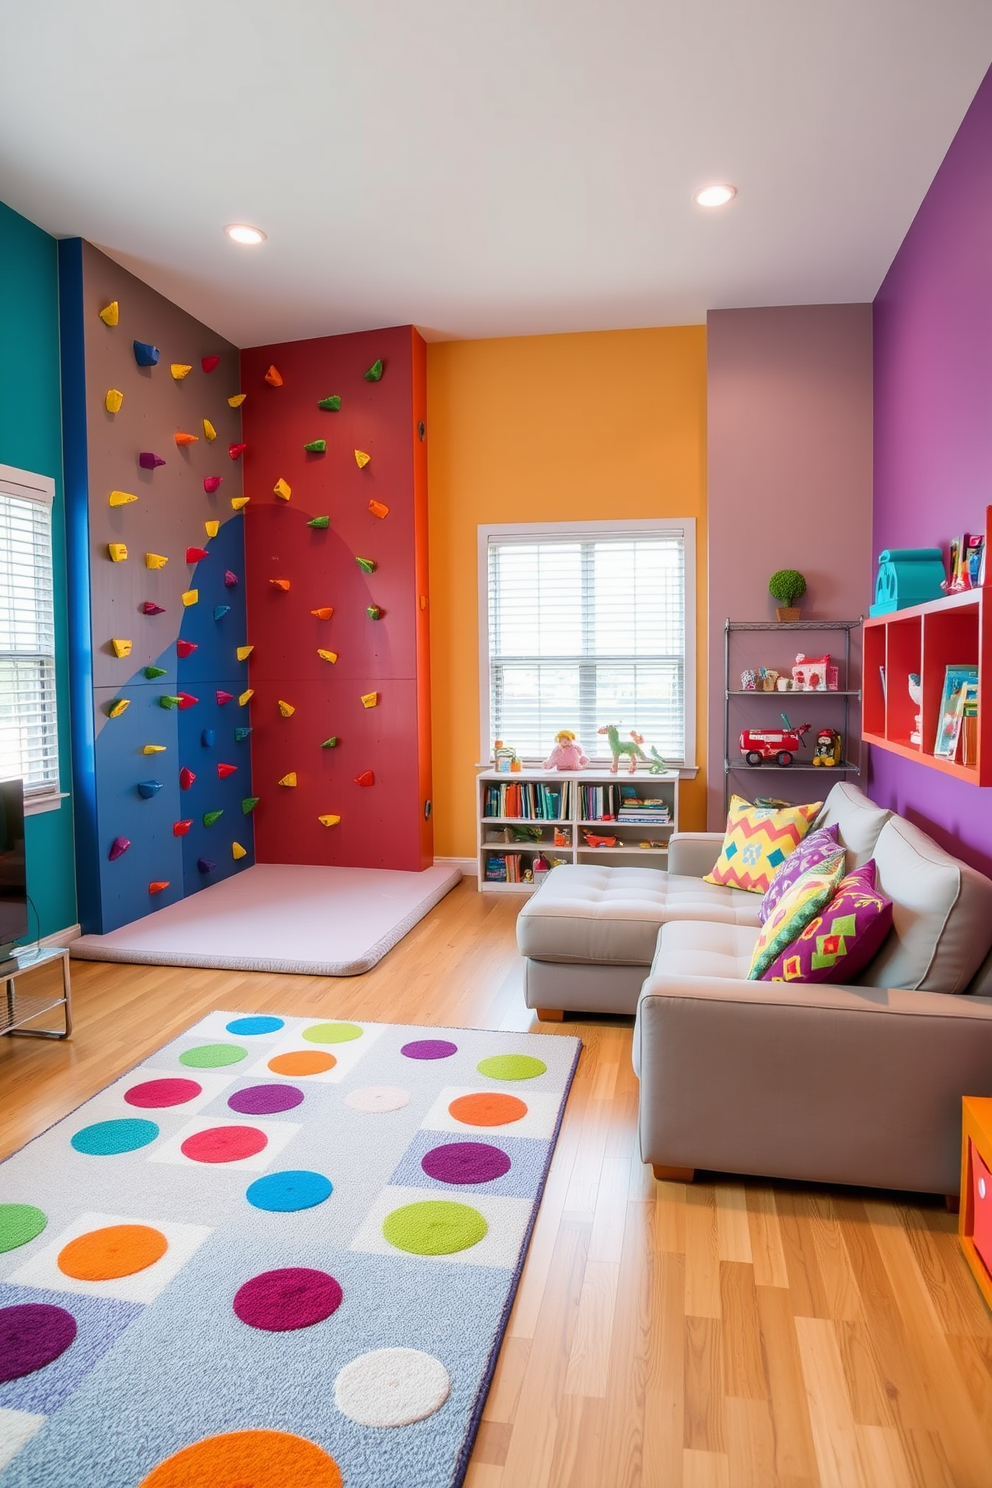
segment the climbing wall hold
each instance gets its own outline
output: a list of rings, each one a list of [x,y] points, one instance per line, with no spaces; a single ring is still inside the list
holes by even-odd
[[[247,395],[244,393],[239,393],[228,398],[227,402],[231,408],[237,408],[241,406],[245,400]]]
[[[208,494],[213,494],[219,489],[223,478],[218,476],[209,476],[204,478],[203,483],[204,490]]]
[[[254,689],[248,688],[239,695],[239,706],[246,706],[254,694]]]
[[[383,519],[388,515],[389,507],[382,503],[375,500],[369,500],[369,510],[371,514],[378,518]]]
[[[260,798],[256,796],[251,796],[242,799],[241,808],[244,815],[249,815],[258,803]]]
[[[116,562],[126,561],[128,555],[128,551],[126,545],[122,543],[110,543],[108,546],[108,553],[111,561]]]
[[[183,431],[179,431],[173,436],[177,446],[183,447],[199,441],[199,437]]]
[[[195,773],[191,771],[186,767],[182,767],[179,774],[179,781],[180,787],[183,791],[190,789],[196,778]]]
[[[204,524],[206,534],[208,539],[217,537],[220,524],[218,520],[207,520]]]
[[[160,707],[167,709],[172,709],[178,706],[180,698],[176,695],[160,695],[159,700]]]
[[[271,364],[268,370],[264,377],[265,382],[273,387],[281,387],[283,384],[283,379],[277,368]]]
[[[184,607],[190,607],[198,603],[199,594],[197,589],[194,588],[183,592],[181,597]]]
[[[150,799],[156,795],[162,788],[162,782],[152,780],[138,782],[137,789],[140,796],[144,799]]]
[[[374,771],[368,770],[355,777],[355,783],[360,786],[365,787],[371,787],[375,784]]]
[[[217,438],[217,434],[216,430],[208,418],[202,419],[202,425],[205,439],[209,442],[213,442]]]
[[[145,451],[139,453],[138,461],[140,468],[151,470],[163,466],[166,462],[164,458],[159,456],[153,452]]]
[[[247,850],[241,844],[236,841],[232,841],[232,856],[234,860],[238,860],[247,855]]]
[[[364,374],[364,379],[371,383],[380,381],[383,374],[383,361],[379,357]]]
[[[148,886],[148,891],[149,895],[155,895],[162,892],[170,886],[170,881],[151,881]]]
[[[222,358],[218,355],[209,355],[201,358],[201,366],[205,374],[210,374],[219,364]]]
[[[208,728],[204,728],[201,732],[201,745],[205,748],[212,748],[216,742],[216,733],[214,729]]]
[[[318,648],[317,653],[320,658],[326,662],[333,664],[338,660],[338,653],[329,650]]]
[[[235,460],[241,456],[247,447],[247,443],[231,443],[228,452],[231,459]]]
[[[177,821],[173,823],[173,836],[178,837],[185,836],[193,824],[193,819],[186,819]]]
[[[119,301],[112,301],[99,311],[99,318],[109,327],[115,327],[119,322]]]
[[[281,786],[295,788],[298,783],[297,771],[290,771],[277,782]]]
[[[312,615],[321,620],[329,620],[332,616],[334,612],[334,607],[326,606],[311,610]]]
[[[146,568],[152,570],[164,568],[169,560],[166,556],[154,553],[146,552],[144,561]]]
[[[204,874],[211,872],[215,869],[216,865],[213,861],[201,856],[197,861],[197,867],[200,872]]]
[[[111,491],[109,498],[109,505],[112,507],[121,507],[135,502],[139,499],[135,494],[119,491]]]
[[[361,702],[366,709],[373,708],[378,705],[379,696],[378,692],[372,692],[361,696]]]
[[[305,452],[312,453],[325,453],[327,447],[325,439],[318,439],[305,443],[303,447]]]
[[[251,497],[231,497],[231,507],[236,512],[241,510],[248,505]]]
[[[105,406],[107,411],[112,414],[119,412],[123,402],[123,394],[119,389],[110,388],[105,395]]]
[[[131,844],[130,840],[122,836],[118,836],[113,839],[108,855],[110,861],[114,861],[121,857],[130,848]]]
[[[214,824],[224,813],[222,809],[205,812],[202,817],[203,826],[208,827]]]
[[[382,616],[382,611],[380,607],[375,605],[367,606],[366,613],[371,620],[379,620]]]
[[[218,604],[213,607],[213,617],[215,621],[221,620],[226,614],[230,612],[231,606],[224,604]]]
[[[377,562],[369,558],[356,555],[356,561],[363,572],[368,575],[376,571],[377,567]]]
[[[180,658],[184,659],[198,649],[199,643],[194,643],[180,638],[176,643],[176,647],[177,653]]]
[[[280,477],[276,482],[273,488],[273,493],[279,498],[285,501],[291,500],[291,488],[285,480]]]
[[[185,692],[178,693],[178,708],[185,711],[199,702],[198,698]]]
[[[249,657],[255,646],[247,644],[236,648],[236,654],[238,661],[244,661]]]
[[[285,718],[291,717],[295,712],[295,706],[281,699],[278,702],[278,707],[281,715]]]
[[[291,586],[289,579],[281,578],[274,578],[269,580],[270,586],[282,592],[288,592]]]
[[[226,570],[224,576],[224,583],[226,587],[235,587],[239,582],[238,576],[230,570]]]
[[[322,530],[326,530],[329,526],[330,518],[326,515],[322,515],[309,520],[306,525],[311,528]]]
[[[323,399],[319,400],[317,405],[319,409],[326,411],[340,411],[342,400],[340,395],[331,395]]]
[[[171,364],[171,375],[177,382],[183,380],[192,369],[191,364]]]
[[[360,469],[365,467],[371,461],[371,455],[356,448],[354,454],[357,464]]]
[[[221,689],[217,689],[215,693],[215,699],[218,706],[222,706],[232,700],[234,695]]]
[[[146,744],[142,749],[142,753],[145,755],[150,755],[166,751],[167,746],[156,744]]]
[[[188,546],[186,549],[185,562],[190,565],[195,564],[209,556],[208,551],[202,547],[194,546]]]
[[[108,708],[108,717],[113,719],[119,717],[127,710],[130,705],[130,699],[117,699],[110,704]]]
[[[228,763],[218,763],[217,768],[217,774],[220,779],[226,778],[237,771],[238,767]]]
[[[319,822],[326,827],[330,827],[339,823],[341,819],[340,815],[334,814],[327,814],[318,816]]]
[[[164,607],[152,601],[144,601],[140,608],[142,613],[148,616],[162,614],[166,612]]]
[[[133,344],[133,352],[137,365],[143,367],[151,367],[158,363],[160,356],[159,349],[153,345],[135,340]]]
[[[321,743],[321,748],[333,748],[337,747],[339,741],[337,736],[331,736]]]
[[[153,665],[143,668],[143,673],[147,680],[154,680],[159,677],[167,674],[166,669]]]
[[[244,742],[252,732],[251,727],[236,727],[234,733],[235,742]]]

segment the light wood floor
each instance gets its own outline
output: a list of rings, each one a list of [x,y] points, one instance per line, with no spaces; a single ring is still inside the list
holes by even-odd
[[[213,1007],[271,1011],[578,1034],[585,1043],[548,1185],[467,1479],[468,1488],[926,1488],[989,1488],[992,1483],[992,1322],[957,1248],[954,1219],[939,1204],[853,1189],[844,1192],[712,1175],[692,1186],[655,1183],[636,1153],[636,1082],[630,1066],[631,1023],[584,1020],[544,1026],[533,1023],[522,1002],[513,927],[520,900],[477,892],[469,882],[458,888],[372,972],[360,978],[326,979],[73,963],[77,1032],[68,1045],[0,1038],[0,1153],[10,1152]]]

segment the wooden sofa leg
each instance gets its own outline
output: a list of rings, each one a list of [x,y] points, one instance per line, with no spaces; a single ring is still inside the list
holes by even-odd
[[[535,1010],[537,1017],[540,1021],[563,1021],[565,1014],[563,1009],[551,1009],[538,1007]]]
[[[688,1183],[693,1183],[695,1175],[695,1168],[674,1167],[656,1164],[651,1164],[655,1179],[661,1181]]]

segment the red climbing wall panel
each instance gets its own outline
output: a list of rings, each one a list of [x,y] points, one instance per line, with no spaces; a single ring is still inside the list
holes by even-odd
[[[248,641],[255,647],[249,660],[252,790],[260,798],[254,814],[257,861],[422,870],[434,861],[430,816],[430,705],[428,659],[426,465],[426,347],[410,326],[254,348],[241,352],[244,467]],[[383,377],[370,383],[363,374],[381,358]],[[320,409],[318,403],[336,394],[342,401],[338,411]],[[306,452],[304,444],[326,440],[326,452]],[[281,479],[292,491],[285,501],[273,489]],[[365,573],[356,558],[373,560],[375,572]],[[370,501],[389,508],[385,517],[372,513]],[[334,609],[328,620],[310,613],[326,606]],[[328,828],[318,818],[339,815],[341,822]],[[330,519],[326,529],[307,525],[323,515]],[[356,783],[368,771],[375,777],[371,787]],[[362,698],[376,692],[377,706],[365,707]],[[274,365],[282,385],[265,381]],[[368,606],[379,606],[382,618],[369,618]],[[295,771],[296,787],[278,783]],[[336,654],[334,663],[319,657],[319,649]],[[372,458],[361,468],[355,450]],[[289,580],[289,589],[276,587],[271,580]],[[284,717],[280,701],[295,710]]]

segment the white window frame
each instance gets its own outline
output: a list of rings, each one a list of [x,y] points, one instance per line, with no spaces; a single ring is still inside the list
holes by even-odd
[[[683,540],[684,562],[684,660],[685,762],[677,765],[681,778],[694,778],[697,772],[696,751],[697,650],[696,645],[696,522],[694,518],[671,517],[620,521],[598,521],[486,524],[478,525],[479,666],[480,688],[480,753],[486,753],[491,747],[489,636],[489,549],[491,540],[549,541],[566,537],[600,539],[614,537],[680,534]],[[588,741],[581,741],[591,757],[594,752]],[[491,759],[480,761],[480,768],[491,767]]]
[[[0,494],[31,501],[47,507],[51,524],[55,497],[55,482],[53,478],[0,463]],[[57,683],[57,660],[53,646],[52,662],[56,683],[54,699],[56,735],[57,740],[55,780],[39,787],[25,788],[24,801],[25,816],[58,809],[66,795],[60,788],[59,755],[59,729]],[[53,608],[53,635],[55,626],[55,599],[54,546],[53,542],[53,569],[52,580]]]

